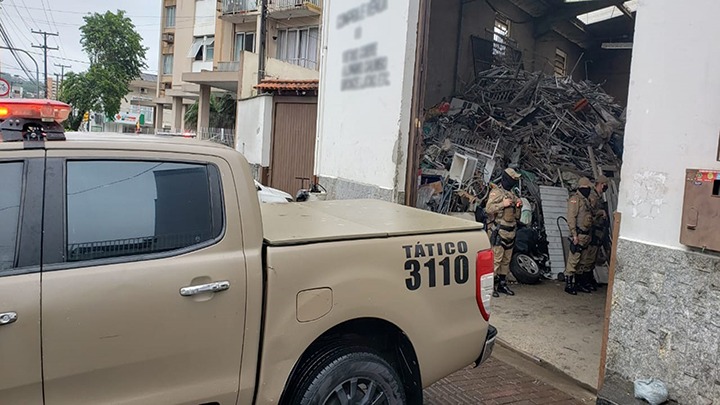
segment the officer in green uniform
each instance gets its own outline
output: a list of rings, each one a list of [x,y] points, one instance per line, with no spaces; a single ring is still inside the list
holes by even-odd
[[[607,238],[608,220],[608,215],[606,211],[602,197],[603,193],[607,191],[609,179],[606,176],[602,175],[597,178],[589,197],[590,206],[593,214],[593,223],[591,241],[587,249],[587,254],[579,265],[582,269],[582,280],[577,281],[593,291],[597,291],[597,284],[594,279],[594,271],[600,249],[604,244]]]
[[[585,292],[589,293],[591,290],[587,288],[580,281],[584,279],[583,270],[580,266],[580,262],[586,262],[588,257],[588,248],[592,238],[591,234],[594,221],[593,214],[589,198],[591,191],[591,181],[584,177],[579,180],[577,192],[568,200],[568,208],[567,219],[571,236],[570,254],[567,263],[565,271],[565,278],[566,282],[565,291],[570,294],[577,295],[577,291]]]
[[[496,287],[493,296],[498,297],[500,292],[511,296],[516,294],[508,287],[506,279],[509,272],[509,267],[512,257],[516,234],[517,222],[520,218],[522,202],[511,190],[516,187],[521,175],[511,168],[507,168],[503,173],[500,187],[494,185],[489,195],[485,210],[487,215],[488,225],[488,231],[493,248],[494,258],[494,270],[499,283]]]

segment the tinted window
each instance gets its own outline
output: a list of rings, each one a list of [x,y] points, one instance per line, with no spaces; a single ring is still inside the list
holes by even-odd
[[[112,161],[79,161],[67,163],[67,261],[76,261],[162,252],[190,246],[217,238],[221,230],[219,207],[213,207],[212,192],[219,193],[219,185],[211,182],[210,172],[215,168],[207,165],[163,162]]]
[[[15,163],[0,163],[0,274],[5,270],[15,267],[20,210],[23,175],[23,163],[19,162]]]

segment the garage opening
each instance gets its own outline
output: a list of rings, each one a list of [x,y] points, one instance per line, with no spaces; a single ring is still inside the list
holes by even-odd
[[[509,346],[546,361],[589,387],[598,386],[610,258],[612,250],[613,218],[617,203],[635,20],[638,0],[427,0],[421,5],[419,59],[416,74],[420,83],[415,92],[415,112],[421,124],[411,139],[411,163],[408,170],[408,204],[436,212],[479,220],[491,190],[498,185],[504,170],[511,166],[521,177],[514,193],[523,201],[509,279],[516,296],[502,295],[494,300],[493,324],[499,328],[502,340]],[[568,199],[575,194],[582,177],[597,182],[607,177],[607,189],[598,192],[605,221],[593,222],[593,230],[600,230],[592,241],[599,253],[583,265],[599,284],[597,291],[575,295],[566,294],[563,272],[569,253]]]

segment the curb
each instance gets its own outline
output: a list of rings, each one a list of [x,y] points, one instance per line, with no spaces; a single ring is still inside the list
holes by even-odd
[[[538,365],[547,370],[561,375],[581,388],[597,396],[598,392],[597,387],[593,387],[569,375],[564,371],[548,362],[533,355],[513,347],[505,341],[498,337],[496,343],[506,349]]]

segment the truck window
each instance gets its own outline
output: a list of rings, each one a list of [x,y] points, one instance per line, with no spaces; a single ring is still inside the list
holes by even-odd
[[[12,162],[10,163],[0,163],[0,277],[5,271],[16,267],[16,256],[18,234],[23,175],[23,162]]]
[[[201,244],[218,238],[222,231],[222,212],[218,198],[213,198],[213,193],[221,193],[216,167],[211,165],[153,161],[69,161],[67,165],[67,261],[70,262],[165,252]]]

